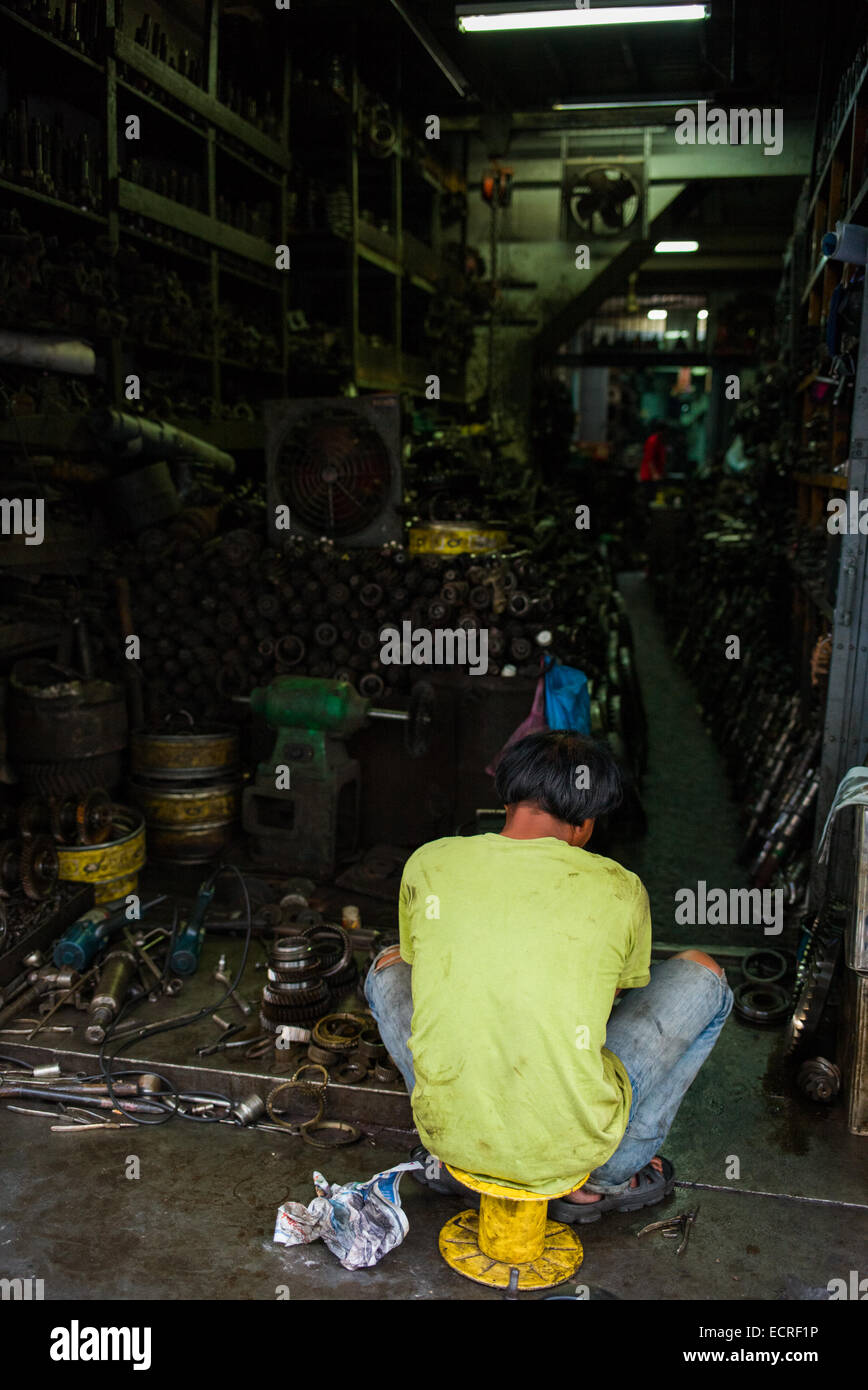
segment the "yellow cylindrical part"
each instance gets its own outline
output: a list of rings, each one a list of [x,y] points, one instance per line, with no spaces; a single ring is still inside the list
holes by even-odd
[[[547,1217],[547,1201],[512,1200],[482,1195],[480,1201],[478,1245],[481,1251],[491,1259],[511,1265],[530,1263],[541,1255],[544,1249]]]

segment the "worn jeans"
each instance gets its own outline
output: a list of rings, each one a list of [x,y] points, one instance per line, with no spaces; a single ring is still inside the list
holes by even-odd
[[[732,1007],[733,995],[726,980],[695,960],[672,958],[651,966],[651,982],[643,988],[627,990],[613,1009],[607,1025],[606,1047],[622,1061],[633,1090],[628,1125],[618,1147],[606,1162],[593,1171],[584,1187],[591,1192],[614,1194],[626,1190],[632,1177],[659,1152],[687,1090],[712,1049]],[[384,1043],[412,1093],[415,1084],[413,1061],[408,1045],[412,1021],[411,967],[401,959],[375,972],[371,967],[364,990]]]

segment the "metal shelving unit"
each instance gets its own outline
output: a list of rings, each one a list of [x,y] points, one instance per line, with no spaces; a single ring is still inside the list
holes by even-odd
[[[297,156],[290,141],[294,79],[289,48],[274,62],[281,75],[265,130],[220,100],[222,0],[208,0],[202,18],[200,85],[134,39],[131,20],[119,30],[117,0],[105,0],[103,30],[96,47],[86,54],[30,20],[20,7],[0,3],[0,36],[63,73],[63,100],[74,106],[79,98],[102,129],[102,203],[96,209],[64,202],[1,171],[0,191],[21,206],[23,219],[45,227],[67,218],[71,239],[104,236],[115,250],[126,243],[157,264],[177,267],[185,282],[192,272],[210,291],[215,323],[222,307],[256,303],[280,344],[273,368],[261,368],[219,351],[215,340],[208,350],[180,349],[170,343],[140,343],[130,334],[110,338],[106,350],[110,396],[122,406],[124,376],[159,351],[207,369],[207,393],[220,408],[230,382],[237,396],[255,371],[270,395],[291,394],[289,310],[310,301],[308,320],[336,329],[345,345],[345,376],[361,389],[424,392],[425,374],[402,333],[404,293],[433,296],[444,287],[458,291],[462,277],[440,255],[438,211],[441,194],[462,189],[462,179],[411,148],[398,118],[398,141],[386,159],[373,159],[362,138],[362,106],[376,100],[352,70],[347,98],[323,84],[319,93],[331,104],[340,134],[341,176],[350,199],[351,222],[344,236],[323,228],[307,233],[292,214],[292,182],[309,157],[301,139]],[[185,150],[201,175],[202,205],[195,207],[128,175],[123,118],[140,112],[150,143],[136,151],[182,164]],[[273,205],[274,236],[266,239],[227,221],[218,212],[227,193],[246,205],[252,199]],[[389,190],[389,230],[364,219],[360,198],[374,163],[376,175]],[[406,189],[412,183],[430,194],[428,241],[405,226]],[[391,332],[384,337],[365,322],[365,305],[373,299],[367,277],[382,276],[383,297],[391,306]],[[463,381],[442,377],[442,398],[463,401]],[[243,420],[227,422],[239,437],[255,435],[260,448],[262,430]],[[275,269],[275,247],[283,242],[290,246],[292,270]],[[320,278],[306,284],[306,263],[314,246]],[[173,22],[170,4],[164,13],[149,6],[155,23]],[[334,317],[317,312],[319,295]]]

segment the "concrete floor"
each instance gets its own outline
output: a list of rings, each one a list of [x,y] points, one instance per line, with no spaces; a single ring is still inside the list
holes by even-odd
[[[411,1229],[405,1243],[373,1270],[348,1273],[321,1244],[286,1250],[271,1243],[276,1207],[287,1198],[309,1202],[315,1166],[333,1182],[364,1178],[406,1157],[406,1150],[365,1141],[329,1154],[311,1150],[290,1136],[176,1122],[156,1130],[49,1134],[50,1121],[4,1111],[0,1139],[5,1193],[0,1224],[0,1276],[42,1278],[47,1299],[273,1299],[284,1284],[293,1300],[489,1299],[501,1296],[454,1276],[437,1253],[437,1230],[464,1202],[434,1195],[404,1176],[402,1194]],[[687,1095],[665,1146],[681,1184],[666,1203],[650,1211],[608,1218],[583,1230],[584,1262],[576,1281],[626,1300],[766,1300],[824,1298],[829,1279],[868,1272],[868,1141],[847,1134],[840,1107],[815,1107],[797,1096],[780,1061],[781,1032],[751,1029],[730,1018],[711,1058]],[[673,892],[702,878],[716,887],[743,883],[735,858],[740,827],[713,744],[697,716],[690,688],[669,661],[642,580],[625,579],[650,727],[649,772],[643,792],[650,828],[644,841],[623,847],[622,859],[649,884],[657,940],[696,941],[697,930],[674,926]],[[643,1224],[700,1203],[700,1216],[684,1257],[657,1235],[635,1240]],[[141,1177],[126,1178],[126,1158],[139,1156]],[[703,928],[701,944],[714,945],[714,928]],[[741,1177],[730,1178],[736,1158]]]

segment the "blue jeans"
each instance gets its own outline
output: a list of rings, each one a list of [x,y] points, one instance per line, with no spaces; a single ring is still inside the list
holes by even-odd
[[[628,1189],[631,1178],[659,1152],[687,1090],[712,1049],[732,1007],[733,994],[726,980],[695,960],[674,957],[651,966],[651,982],[644,988],[627,990],[609,1017],[605,1046],[621,1060],[632,1086],[632,1101],[626,1130],[614,1154],[593,1172],[584,1187],[591,1192],[614,1194]],[[365,984],[365,994],[385,1045],[412,1093],[415,1083],[412,1057],[408,1045],[413,1010],[410,966],[399,960],[375,973],[372,965]]]

